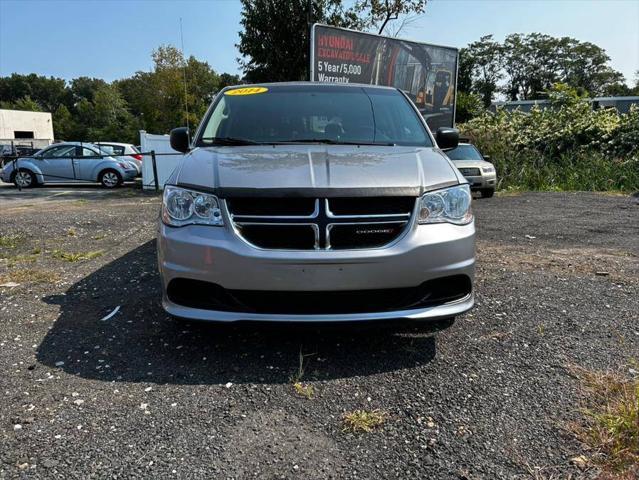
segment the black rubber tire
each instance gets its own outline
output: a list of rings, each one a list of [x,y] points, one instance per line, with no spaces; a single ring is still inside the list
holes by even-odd
[[[495,190],[493,189],[483,189],[482,188],[481,193],[482,198],[490,198],[494,196]]]
[[[98,176],[98,180],[101,185],[105,188],[115,188],[121,185],[123,182],[121,175],[116,170],[110,169],[106,169],[101,172]],[[105,177],[108,178],[106,174],[115,174],[117,177],[117,183],[105,182]]]
[[[33,188],[37,186],[38,184],[37,179],[35,174],[29,170],[28,169],[20,168],[17,172],[13,174],[12,179],[12,180],[14,184],[18,189],[18,185],[15,178],[16,178],[16,174],[19,172],[24,172],[28,173],[31,179],[30,184],[21,186],[20,188]]]

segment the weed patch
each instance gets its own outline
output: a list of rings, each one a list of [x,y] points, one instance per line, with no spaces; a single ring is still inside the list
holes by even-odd
[[[344,431],[349,431],[354,433],[363,432],[371,432],[381,426],[387,419],[387,413],[378,409],[374,410],[365,410],[361,409],[346,413],[343,418]]]
[[[303,354],[302,346],[300,346],[299,358],[298,363],[298,367],[297,371],[292,374],[290,378],[294,389],[297,394],[304,397],[308,399],[312,399],[314,395],[314,388],[310,385],[302,383],[302,379],[304,375],[305,367],[305,358],[316,354]]]
[[[3,257],[8,261],[7,266],[12,267],[18,264],[35,263],[38,257],[38,254],[20,254],[16,255]],[[0,254],[0,258],[4,258],[1,256]]]
[[[60,280],[60,276],[55,272],[37,269],[16,269],[2,275],[0,275],[0,284],[12,282],[19,283],[55,283]]]
[[[105,253],[102,250],[85,252],[77,252],[77,253],[55,250],[51,253],[53,257],[69,262],[74,262],[93,259],[101,256]]]
[[[24,241],[24,237],[17,235],[0,235],[0,247],[9,248],[15,248],[19,245]]]
[[[312,385],[304,384],[300,382],[295,382],[293,385],[295,392],[300,396],[304,397],[309,400],[313,398],[315,393]]]
[[[589,446],[593,453],[591,460],[606,471],[622,478],[628,474],[630,478],[639,473],[639,378],[629,379],[618,373],[592,371],[574,366],[570,372],[582,382],[584,398],[582,407],[583,421],[573,427],[573,431],[582,442]]]

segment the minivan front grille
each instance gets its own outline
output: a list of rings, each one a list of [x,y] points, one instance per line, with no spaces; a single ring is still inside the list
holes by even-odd
[[[226,201],[227,208],[237,233],[253,246],[266,249],[297,250],[330,250],[376,248],[387,245],[400,236],[410,223],[416,200],[416,197],[352,197],[315,199],[303,198],[283,198],[279,199],[257,198],[233,198]]]

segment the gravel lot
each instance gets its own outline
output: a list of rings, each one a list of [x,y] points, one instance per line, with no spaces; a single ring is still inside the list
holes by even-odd
[[[0,478],[419,478],[456,479],[535,478],[595,478],[596,469],[581,470],[570,460],[584,452],[567,427],[579,417],[579,383],[569,372],[570,365],[599,369],[624,369],[639,353],[639,202],[636,197],[589,194],[524,194],[476,201],[478,244],[477,307],[445,331],[374,328],[220,327],[175,322],[162,313],[156,268],[154,237],[159,198],[124,189],[104,195],[4,195],[0,202],[0,284],[16,280],[17,287],[0,287]],[[385,424],[371,433],[344,432],[342,415],[357,409],[379,409],[387,413]],[[313,386],[316,395],[310,400],[295,393],[291,379],[297,372],[303,354],[303,381]],[[109,320],[100,320],[119,305],[121,310]],[[71,258],[68,253],[84,253],[89,259]]]

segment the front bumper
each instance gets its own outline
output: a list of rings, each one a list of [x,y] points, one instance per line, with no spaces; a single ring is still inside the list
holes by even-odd
[[[179,228],[169,227],[160,222],[158,233],[158,263],[163,286],[163,307],[169,314],[190,319],[229,322],[244,320],[261,321],[312,322],[360,321],[398,319],[438,319],[458,315],[472,308],[474,299],[472,291],[464,297],[440,305],[365,313],[286,314],[225,311],[196,308],[175,303],[167,296],[167,287],[173,279],[188,279],[214,283],[228,290],[301,292],[359,291],[414,287],[430,280],[464,274],[472,282],[474,278],[475,233],[474,222],[464,226],[448,224],[414,225],[396,242],[386,247],[366,250],[308,251],[263,250],[251,246],[241,239],[230,226],[216,227],[191,225]]]
[[[124,170],[123,179],[124,180],[126,181],[135,179],[138,174],[138,170],[134,168],[130,168],[132,169],[128,169]]]
[[[487,173],[480,176],[465,176],[465,178],[468,182],[470,186],[471,190],[490,189],[496,189],[496,173]]]

